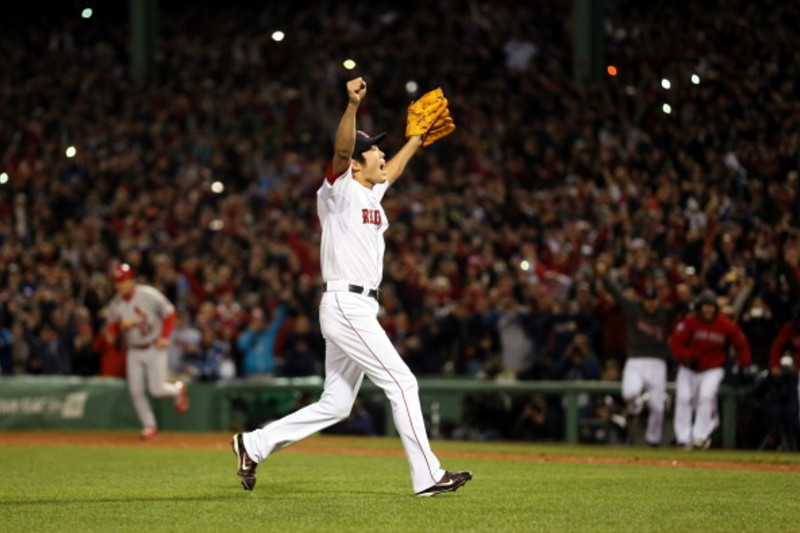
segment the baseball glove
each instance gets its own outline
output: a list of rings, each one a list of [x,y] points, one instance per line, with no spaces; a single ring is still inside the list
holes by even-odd
[[[423,147],[429,146],[439,139],[448,135],[454,131],[456,127],[448,109],[446,107],[433,124],[428,132],[423,135],[422,144]]]
[[[440,87],[425,94],[417,100],[411,103],[408,108],[407,120],[406,137],[417,135],[425,135],[432,127],[437,118],[447,109],[447,100],[446,100]]]

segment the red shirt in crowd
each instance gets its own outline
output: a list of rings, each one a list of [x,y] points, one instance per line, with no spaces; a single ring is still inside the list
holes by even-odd
[[[125,350],[120,347],[115,343],[110,341],[105,332],[101,331],[95,338],[93,342],[93,351],[100,356],[100,375],[105,376],[126,378],[126,355]]]
[[[795,368],[800,370],[800,323],[794,322],[787,322],[780,330],[777,336],[771,346],[771,351],[769,363],[770,368],[772,368],[780,366],[780,359],[785,352],[785,349],[788,345],[794,360]]]
[[[692,313],[678,323],[670,339],[670,346],[673,356],[678,363],[698,371],[702,371],[722,367],[727,359],[729,347],[732,343],[737,352],[739,365],[743,367],[751,364],[751,354],[747,340],[743,332],[735,322],[719,313],[715,317],[712,321],[705,321]]]

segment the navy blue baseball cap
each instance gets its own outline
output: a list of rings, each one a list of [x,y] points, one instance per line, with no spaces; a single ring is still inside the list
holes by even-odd
[[[359,155],[373,147],[371,146],[377,145],[385,136],[387,132],[383,132],[374,136],[370,136],[366,133],[359,130],[356,134],[356,139],[353,154],[355,155]]]

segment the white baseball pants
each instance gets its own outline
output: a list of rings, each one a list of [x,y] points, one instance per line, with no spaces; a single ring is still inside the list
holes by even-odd
[[[145,389],[149,388],[150,395],[154,397],[176,397],[179,392],[178,385],[166,382],[167,374],[167,350],[153,346],[145,349],[128,348],[127,353],[127,377],[129,392],[137,415],[144,429],[156,428],[157,424]]]
[[[674,426],[675,437],[678,444],[685,445],[690,444],[694,441],[704,441],[709,438],[718,425],[717,397],[720,385],[724,377],[724,368],[716,368],[703,371],[695,371],[680,365],[676,379],[676,398],[675,403]]]
[[[631,357],[626,360],[622,376],[622,396],[628,407],[628,413],[638,415],[644,406],[641,397],[643,390],[647,392],[648,419],[645,437],[647,443],[656,445],[661,443],[666,397],[667,368],[666,360],[651,357]]]
[[[419,399],[417,380],[396,350],[377,319],[378,302],[372,298],[344,291],[328,291],[323,294],[320,306],[320,326],[326,341],[326,375],[323,391],[319,401],[243,436],[245,448],[252,459],[259,463],[264,461],[269,455],[348,417],[365,374],[385,393],[391,404],[393,419],[410,466],[413,492],[419,492],[437,483],[445,474],[430,447]]]

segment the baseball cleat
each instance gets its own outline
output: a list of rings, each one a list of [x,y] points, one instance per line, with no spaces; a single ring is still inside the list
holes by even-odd
[[[244,446],[243,439],[243,435],[240,433],[233,436],[231,443],[234,454],[237,456],[238,468],[237,474],[241,479],[241,483],[244,490],[253,490],[256,483],[256,472],[257,464],[248,454]]]
[[[183,414],[188,411],[190,404],[186,385],[182,382],[178,381],[176,384],[179,390],[177,395],[175,398],[175,409],[178,414]]]
[[[471,471],[464,471],[452,473],[446,471],[441,480],[434,485],[415,494],[419,497],[430,497],[441,493],[450,492],[454,492],[473,478]]]
[[[154,427],[152,428],[147,428],[143,429],[140,435],[141,439],[146,441],[148,440],[152,440],[159,436],[159,430]]]

